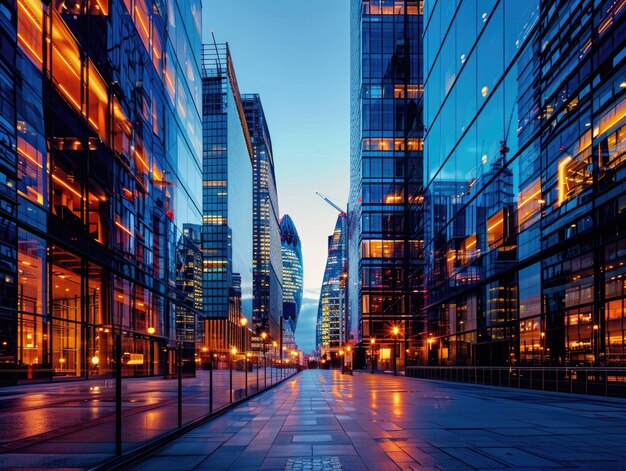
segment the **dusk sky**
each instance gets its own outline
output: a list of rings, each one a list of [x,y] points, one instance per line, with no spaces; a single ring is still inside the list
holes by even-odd
[[[210,32],[214,31],[217,42],[228,42],[230,48],[241,93],[260,93],[272,138],[281,214],[290,213],[302,240],[304,263],[304,298],[296,333],[296,340],[300,348],[308,353],[315,348],[315,326],[320,288],[327,255],[327,237],[334,229],[337,212],[318,197],[316,191],[329,196],[342,207],[346,206],[349,182],[349,0],[320,0],[314,3],[285,0],[260,1],[254,0],[203,0],[204,42],[212,42]]]

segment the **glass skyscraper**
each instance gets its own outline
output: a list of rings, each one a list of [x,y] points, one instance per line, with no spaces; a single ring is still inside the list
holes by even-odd
[[[256,335],[265,330],[273,339],[280,339],[280,319],[282,315],[282,265],[278,197],[274,167],[274,162],[270,134],[259,94],[242,95],[242,101],[253,148],[253,214],[254,218],[253,239],[253,306],[252,327]]]
[[[351,1],[351,185],[349,201],[349,300],[356,344],[355,368],[363,366],[372,337],[378,347],[375,354],[384,364],[392,362],[394,339],[401,347],[398,351],[399,364],[403,364],[409,341],[420,327],[417,321],[420,305],[422,250],[417,211],[412,210],[420,198],[422,175],[422,2],[401,0]],[[392,333],[395,326],[399,331],[395,339]]]
[[[239,91],[231,55],[227,44],[205,44],[202,48],[203,189],[203,221],[202,248],[204,256],[203,285],[203,315],[205,319],[205,348],[230,351],[233,336],[240,331],[239,322],[241,314],[251,320],[253,307],[252,277],[253,247],[253,148]],[[241,307],[240,312],[228,307],[233,305]]]
[[[321,358],[332,361],[339,358],[339,351],[349,339],[349,317],[348,317],[346,284],[347,278],[347,213],[339,213],[333,234],[329,236],[328,245],[328,256],[320,293],[316,327],[316,348]]]
[[[113,0],[107,2],[18,0],[0,6],[1,37],[0,70],[0,330],[0,367],[11,372],[0,372],[0,382],[48,380],[59,378],[85,378],[111,374],[113,335],[120,335],[123,349],[122,366],[124,375],[166,374],[173,365],[177,312],[181,303],[196,313],[176,286],[176,249],[185,223],[201,223],[200,47],[201,43],[200,0],[179,1]]]
[[[464,0],[459,2],[425,1],[426,125],[427,185],[425,196],[428,265],[425,310],[428,320],[428,345],[421,358],[432,365],[623,365],[626,361],[624,293],[626,208],[624,142],[626,126],[626,31],[624,2],[604,1],[488,1]]]
[[[289,215],[284,215],[280,221],[283,273],[283,327],[286,345],[293,342],[293,337],[296,328],[302,302],[303,288],[303,265],[301,243],[298,233],[292,219]]]

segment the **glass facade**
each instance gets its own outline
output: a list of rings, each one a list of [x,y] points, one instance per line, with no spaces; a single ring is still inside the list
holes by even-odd
[[[201,223],[200,108],[200,1],[112,0],[108,2],[17,0],[0,6],[2,52],[0,56],[0,268],[3,280],[0,297],[0,367],[11,373],[1,374],[3,383],[71,377],[82,378],[110,374],[112,362],[112,335],[122,333],[124,375],[166,374],[177,336],[175,314],[186,297],[177,290],[175,261],[184,223]]]
[[[349,339],[349,318],[348,314],[346,286],[347,276],[347,213],[339,213],[333,234],[329,237],[328,256],[321,289],[318,310],[316,328],[316,348],[321,359],[332,361],[339,358],[339,351]]]
[[[202,52],[203,200],[202,250],[204,255],[203,282],[203,313],[206,329],[210,328],[206,320],[231,319],[233,326],[227,323],[227,332],[238,330],[240,315],[251,319],[253,307],[252,255],[253,245],[253,149],[237,83],[231,56],[227,44],[203,45]],[[241,314],[233,315],[233,304],[240,306]],[[206,334],[204,347],[208,348],[211,341]],[[231,348],[225,343],[225,351]]]
[[[273,339],[279,339],[281,335],[280,330],[283,298],[282,289],[282,265],[278,198],[271,141],[269,130],[259,94],[242,95],[242,102],[251,139],[254,154],[253,171],[253,210],[254,216],[253,239],[253,306],[252,327],[255,334],[265,330]]]
[[[289,215],[284,215],[280,221],[281,244],[282,250],[283,280],[283,328],[285,332],[285,337],[288,343],[292,341],[296,328],[301,306],[303,293],[303,265],[301,243],[298,233],[292,219]]]
[[[624,237],[626,204],[623,137],[626,123],[626,69],[625,12],[620,1],[489,1],[464,0],[457,2],[425,1],[425,12],[426,182],[425,198],[427,267],[425,315],[428,319],[428,339],[421,361],[433,365],[551,365],[558,366],[625,365],[624,336]]]
[[[413,209],[421,198],[422,168],[422,2],[401,0],[352,1],[351,24],[351,183],[349,202],[349,295],[350,311],[353,322],[353,336],[357,344],[355,368],[363,366],[371,338],[375,339],[379,348],[376,354],[383,361],[390,361],[392,345],[408,345],[410,339],[420,328],[418,317],[421,295],[422,238],[419,233],[418,212]],[[399,348],[397,355],[401,365],[405,360],[405,348]],[[400,334],[392,335],[394,326]]]

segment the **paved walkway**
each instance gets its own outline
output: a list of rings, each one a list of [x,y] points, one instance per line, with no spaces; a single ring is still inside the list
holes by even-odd
[[[403,469],[552,469],[556,468],[616,470],[626,469],[626,401],[441,382],[363,373],[345,377],[335,371],[309,370],[273,390],[265,393],[171,443],[151,458],[134,466],[135,470],[175,469],[180,470],[331,470],[335,469],[380,471]]]

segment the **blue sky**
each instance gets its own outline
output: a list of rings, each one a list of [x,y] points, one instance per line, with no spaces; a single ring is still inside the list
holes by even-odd
[[[306,353],[315,348],[315,325],[320,286],[327,256],[327,237],[334,229],[337,212],[315,195],[316,190],[336,199],[340,206],[346,207],[349,183],[349,0],[318,0],[314,2],[287,0],[203,0],[203,33],[205,42],[210,42],[213,29],[217,42],[229,42],[239,86],[241,93],[260,93],[272,138],[281,213],[291,215],[302,239],[304,262],[304,297],[296,334],[297,343]]]

